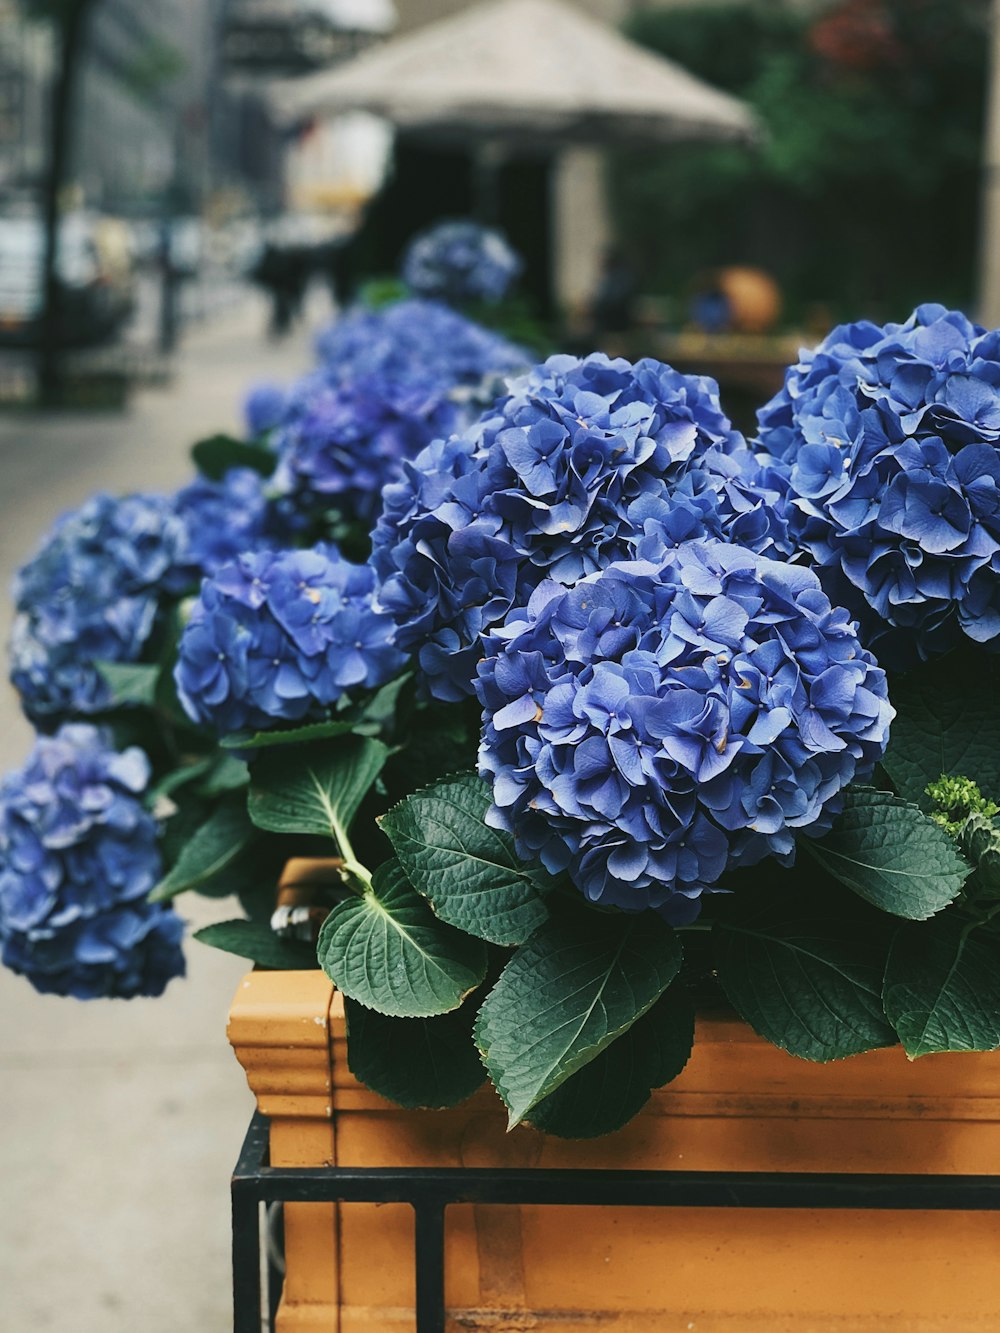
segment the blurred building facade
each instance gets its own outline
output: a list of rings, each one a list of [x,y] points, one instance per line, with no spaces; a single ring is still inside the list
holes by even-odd
[[[92,9],[78,87],[73,152],[73,202],[114,213],[198,212],[223,192],[242,194],[251,205],[267,207],[280,204],[282,141],[253,92],[229,87],[219,66],[222,27],[228,0],[102,0]],[[0,192],[9,196],[36,191],[46,169],[48,97],[55,66],[55,42],[47,23],[26,19],[18,0],[0,0]]]

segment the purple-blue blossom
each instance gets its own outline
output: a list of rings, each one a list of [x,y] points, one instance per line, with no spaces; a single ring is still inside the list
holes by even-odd
[[[119,499],[101,493],[58,521],[36,556],[18,572],[14,586],[16,614],[10,645],[10,674],[28,717],[41,726],[69,716],[98,712],[109,703],[109,692],[95,665],[96,661],[129,662],[138,661],[153,630],[161,597],[180,593],[191,581],[185,526],[167,499],[136,494]]]
[[[400,382],[382,375],[368,375],[337,386],[314,374],[292,392],[285,418],[273,436],[279,461],[273,480],[274,491],[285,498],[283,508],[301,519],[334,511],[338,517],[372,527],[380,511],[383,486],[398,478],[404,460],[415,456],[436,436],[449,433],[459,422],[458,410],[446,388],[434,380],[412,377]]]
[[[248,433],[252,439],[265,439],[280,423],[286,410],[287,390],[278,384],[266,382],[257,385],[248,393],[244,403],[244,417]]]
[[[457,306],[479,302],[496,303],[505,297],[522,270],[523,262],[500,232],[470,220],[439,222],[418,235],[407,248],[402,267],[403,280],[415,295]]]
[[[156,824],[141,802],[149,777],[149,762],[139,748],[113,752],[102,732],[87,724],[64,725],[54,736],[39,738],[25,765],[0,781],[0,942],[4,964],[27,977],[38,991],[83,999],[161,994],[170,979],[184,974],[181,919],[167,906],[147,902],[147,895],[162,875]]]
[[[186,560],[192,568],[193,584],[203,575],[210,575],[242,553],[275,546],[280,533],[276,506],[269,500],[263,478],[251,468],[231,468],[217,481],[202,477],[178,491],[173,503],[186,531]]]
[[[560,355],[535,368],[468,433],[432,443],[384,493],[384,509],[373,539],[372,562],[381,582],[380,601],[398,621],[400,647],[416,653],[433,696],[452,701],[470,694],[480,635],[526,599],[545,578],[568,586],[616,561],[638,555],[650,560],[691,537],[726,534],[764,551],[782,542],[779,495],[785,480],[760,470],[721,408],[714,380],[683,375],[652,359],[632,364],[597,354],[582,360]]]
[[[333,546],[319,545],[312,549],[249,554],[226,566],[205,583],[181,639],[175,675],[179,696],[189,716],[223,734],[268,728],[282,722],[322,718],[346,692],[376,688],[397,673],[407,660],[396,646],[393,621],[375,605],[375,576],[369,567],[350,564]]]
[[[848,613],[832,607],[813,572],[715,540],[682,544],[659,563],[633,561],[612,565],[567,589],[549,580],[486,637],[486,656],[479,666],[477,693],[485,714],[479,768],[493,786],[489,823],[513,832],[519,854],[569,876],[590,901],[634,911],[653,908],[678,925],[697,916],[700,895],[717,887],[724,872],[771,856],[790,864],[797,834],[820,835],[829,829],[847,784],[869,777],[886,746],[891,718],[884,673],[860,644]]]
[[[320,336],[316,343],[324,377],[337,384],[374,375],[398,382],[410,380],[434,381],[451,391],[456,403],[465,410],[468,423],[503,390],[504,378],[522,372],[532,360],[527,352],[439,302],[413,299],[402,301],[378,310],[359,309],[348,312]]]
[[[809,554],[830,596],[858,616],[864,640],[886,665],[902,669],[968,640],[990,645],[1000,637],[1000,332],[986,333],[960,313],[924,304],[903,324],[876,325],[866,322],[839,327],[788,371],[784,388],[759,414],[759,442],[771,468],[783,474],[787,483],[785,509],[791,546]]]

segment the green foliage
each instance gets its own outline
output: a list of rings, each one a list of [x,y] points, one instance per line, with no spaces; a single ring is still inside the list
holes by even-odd
[[[155,707],[161,668],[156,664],[120,663],[105,661],[95,661],[95,666],[110,690],[112,707]]]
[[[883,765],[900,796],[928,807],[927,787],[944,776],[963,775],[986,793],[1000,792],[1000,711],[996,704],[1000,674],[993,658],[973,651],[955,652],[891,681],[891,699],[897,711]]]
[[[480,1010],[475,1036],[491,1079],[509,1110],[511,1129],[573,1074],[595,1059],[654,1005],[680,971],[683,954],[677,935],[657,917],[632,918],[596,913],[578,913],[544,924],[513,956]]]
[[[761,1036],[795,1056],[822,1063],[895,1043],[895,1035],[881,1007],[882,983],[891,935],[891,922],[886,916],[836,888],[818,874],[783,881],[779,871],[772,880],[736,893],[727,905],[714,931],[718,979],[733,1007]]]
[[[1000,939],[979,927],[977,919],[954,910],[931,922],[901,927],[893,942],[885,972],[884,989],[885,1010],[911,1059],[931,1053],[950,1051],[988,1051],[1000,1048]]]
[[[352,1074],[370,1089],[406,1108],[444,1108],[459,1104],[474,1093],[487,1079],[471,1036],[476,1006],[468,1002],[453,1012],[432,1018],[402,1019],[387,1017],[345,998],[349,1068]]]
[[[980,813],[971,813],[958,830],[957,837],[960,848],[968,860],[975,868],[974,874],[966,889],[966,895],[978,905],[984,900],[1000,898],[1000,823],[989,815]]]
[[[273,749],[277,747],[310,743],[351,734],[355,729],[355,724],[349,721],[331,720],[287,728],[255,733],[234,733],[223,738],[220,743],[223,749],[240,751]]]
[[[487,785],[473,774],[442,782],[411,795],[379,820],[414,887],[428,900],[437,917],[474,936],[499,945],[519,945],[547,918],[547,910],[538,890],[549,883],[544,871],[527,866],[516,857],[511,836],[486,826],[485,817],[490,801]]]
[[[331,743],[299,748],[266,751],[252,765],[249,804],[250,818],[259,828],[277,833],[331,836],[342,851],[349,849],[349,830],[360,804],[380,773],[388,753],[383,743],[370,738],[346,737]]]
[[[245,802],[241,796],[223,801],[202,826],[185,838],[182,849],[173,867],[150,894],[151,901],[168,901],[183,892],[191,890],[205,891],[217,877],[223,876],[239,859],[256,837],[256,832],[247,815]]]
[[[486,976],[487,954],[484,944],[437,920],[424,899],[411,887],[399,862],[391,861],[376,869],[370,889],[334,907],[320,932],[318,962],[344,995],[388,1017],[411,1018],[429,1017],[455,1011]]]
[[[311,945],[274,935],[267,923],[238,919],[207,926],[195,932],[194,938],[205,944],[247,959],[264,968],[275,970],[306,970],[315,968],[315,956]]]
[[[817,842],[804,836],[798,844],[834,878],[883,911],[912,920],[922,920],[944,909],[957,897],[971,870],[967,862],[958,854],[953,841],[941,827],[915,807],[889,793],[867,788],[851,788],[845,793],[844,806],[829,835]]]
[[[277,455],[264,445],[244,441],[222,434],[218,434],[195,443],[191,450],[191,456],[199,472],[209,480],[220,481],[231,468],[249,468],[268,478],[273,472],[277,461]]]
[[[682,1071],[691,1053],[694,1036],[694,1006],[690,994],[680,982],[675,982],[643,1016],[580,1070],[530,1110],[526,1119],[540,1130],[567,1138],[579,1139],[602,1136],[623,1127],[647,1102],[652,1090],[670,1082]]]
[[[978,786],[970,779],[960,776],[943,776],[936,782],[928,784],[925,792],[935,807],[930,817],[952,836],[957,836],[965,823],[971,816],[981,816],[988,820],[1000,812],[1000,806],[983,796]]]
[[[685,294],[692,275],[723,264],[754,263],[774,273],[790,297],[793,315],[809,302],[823,301],[846,319],[868,313],[900,318],[917,302],[936,298],[963,305],[971,293],[982,113],[985,97],[988,0],[884,0],[891,40],[883,50],[861,40],[852,43],[858,59],[851,64],[827,37],[843,5],[820,9],[750,2],[679,6],[635,15],[627,29],[634,38],[752,105],[766,133],[757,151],[701,143],[615,154],[611,190],[623,245],[648,289]]]

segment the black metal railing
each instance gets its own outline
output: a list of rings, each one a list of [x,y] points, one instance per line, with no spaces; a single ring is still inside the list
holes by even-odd
[[[253,1117],[232,1180],[234,1304],[234,1333],[262,1333],[260,1205],[273,1202],[320,1203],[406,1203],[415,1215],[416,1333],[445,1333],[445,1212],[450,1205],[463,1204],[756,1208],[1000,1211],[1000,1176],[755,1172],[462,1168],[273,1167],[269,1163],[269,1120],[258,1113]],[[268,1267],[268,1309],[277,1304],[274,1267]]]

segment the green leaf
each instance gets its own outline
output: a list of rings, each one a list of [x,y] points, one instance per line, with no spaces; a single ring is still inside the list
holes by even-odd
[[[958,841],[962,851],[975,868],[973,876],[966,886],[967,895],[977,900],[994,899],[1000,898],[1000,820],[975,813],[965,820],[959,832]]]
[[[382,743],[372,738],[342,738],[338,744],[313,747],[307,750],[265,752],[252,766],[249,802],[250,817],[258,827],[270,832],[318,835],[332,837],[342,849],[347,845],[347,833],[360,805],[384,766],[388,752]]]
[[[1000,679],[997,664],[981,653],[959,651],[919,667],[892,682],[892,701],[897,711],[883,765],[900,795],[927,808],[926,786],[944,775],[972,778],[986,797],[1000,798],[1000,712],[995,703]]]
[[[218,481],[222,480],[226,472],[233,468],[249,468],[268,478],[274,471],[277,461],[276,454],[265,446],[244,441],[222,434],[218,434],[195,443],[191,451],[192,458],[199,472],[209,480]]]
[[[165,774],[149,791],[148,800],[152,806],[160,797],[169,797],[174,793],[208,775],[214,767],[214,760],[210,757],[195,760]]]
[[[682,1071],[691,1053],[694,1036],[694,1005],[689,992],[680,982],[673,983],[653,1007],[588,1064],[535,1106],[526,1118],[537,1129],[566,1138],[592,1138],[614,1132],[631,1120],[648,1100],[653,1089],[666,1085]]]
[[[275,970],[315,970],[315,954],[311,944],[276,936],[265,923],[237,919],[207,926],[195,932],[194,938],[207,945],[251,960],[262,967]]]
[[[231,866],[249,846],[256,834],[248,818],[243,799],[225,801],[186,841],[173,867],[150,894],[150,901],[167,901],[183,891],[200,890]]]
[[[375,872],[371,889],[334,907],[321,931],[318,948],[319,963],[344,995],[387,1016],[405,1018],[429,1017],[456,1010],[485,977],[488,959],[485,945],[439,921],[409,883],[399,862],[389,861]]]
[[[511,1128],[578,1070],[583,1068],[648,1011],[677,975],[683,959],[678,936],[656,916],[627,917],[591,912],[543,924],[514,954],[482,1006],[476,1026],[476,1040],[492,1080],[508,1108]]]
[[[846,792],[843,810],[829,835],[818,842],[803,836],[797,844],[836,879],[882,911],[911,920],[924,920],[953,902],[971,872],[950,836],[936,823],[912,805],[886,792],[854,787]]]
[[[198,794],[211,799],[230,792],[241,791],[247,787],[249,782],[249,770],[246,763],[232,755],[222,753],[218,756],[198,785]]]
[[[256,733],[233,733],[221,739],[221,748],[228,750],[260,750],[295,744],[315,742],[350,734],[355,730],[355,724],[345,720],[331,720],[296,727]]]
[[[545,872],[518,861],[510,835],[487,826],[484,818],[491,801],[486,784],[474,774],[440,782],[403,800],[379,820],[415,888],[425,896],[441,919],[470,934],[499,945],[517,945],[547,918],[547,911],[538,887],[549,880]]]
[[[476,1006],[467,1004],[453,1012],[432,1018],[404,1019],[387,1017],[345,998],[348,1045],[348,1068],[359,1081],[385,1098],[407,1108],[443,1108],[457,1105],[473,1094],[487,1079],[472,1037]]]
[[[975,920],[957,911],[925,924],[900,926],[891,946],[884,982],[884,1006],[910,1059],[931,1053],[950,1051],[988,1051],[1000,1048],[1000,940],[975,929]]]
[[[881,1001],[882,982],[892,921],[854,898],[803,874],[792,887],[779,882],[741,890],[728,901],[714,931],[718,980],[734,1008],[764,1039],[800,1058],[824,1062],[895,1043],[895,1035],[884,1014]]]
[[[136,663],[121,663],[106,661],[95,661],[95,666],[111,692],[113,706],[124,707],[153,707],[156,701],[157,689],[161,668],[156,665]]]

